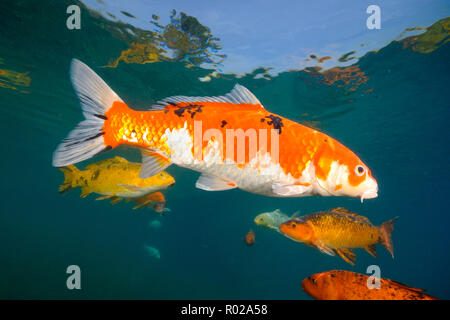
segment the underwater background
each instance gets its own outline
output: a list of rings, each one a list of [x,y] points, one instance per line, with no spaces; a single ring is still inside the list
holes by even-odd
[[[331,57],[310,56],[311,66],[271,74],[267,65],[245,74],[213,73],[228,58],[221,50],[220,39],[212,35],[209,28],[187,13],[173,11],[165,24],[149,12],[149,30],[140,29],[117,18],[89,10],[83,3],[75,1],[1,1],[0,6],[0,114],[1,118],[0,241],[0,299],[311,299],[301,288],[301,280],[314,273],[337,269],[366,273],[367,266],[375,264],[381,267],[381,276],[424,289],[431,295],[444,299],[450,299],[450,196],[449,180],[450,60],[450,18],[437,20],[418,34],[395,40],[358,58],[350,58],[348,65],[325,69],[320,65]],[[60,196],[58,189],[64,175],[51,165],[52,154],[60,142],[82,118],[79,103],[71,84],[68,72],[71,58],[78,58],[95,70],[130,107],[142,110],[156,101],[171,95],[211,96],[226,94],[237,83],[246,86],[270,111],[315,128],[335,138],[354,151],[371,169],[379,184],[379,197],[362,202],[357,198],[335,197],[269,198],[240,191],[207,192],[194,188],[198,173],[174,166],[166,170],[176,178],[176,185],[164,192],[170,212],[163,217],[149,209],[134,210],[125,202],[112,205],[107,201],[94,201],[94,194],[80,200],[79,189]],[[279,209],[289,215],[299,210],[301,215],[342,206],[367,217],[376,225],[399,215],[393,234],[395,259],[379,244],[377,260],[361,249],[356,249],[357,259],[354,268],[337,257],[331,257],[254,224],[253,219],[259,213]],[[83,17],[81,30],[67,30],[65,9],[72,4],[80,5]],[[141,161],[137,149],[121,147],[76,166],[120,155],[132,161]],[[81,290],[68,290],[66,268],[74,264],[81,267]],[[255,232],[256,244],[247,247],[244,238],[251,228]],[[160,258],[148,254],[147,246],[158,248]],[[148,225],[159,219],[160,227]],[[346,61],[348,54],[337,58]]]

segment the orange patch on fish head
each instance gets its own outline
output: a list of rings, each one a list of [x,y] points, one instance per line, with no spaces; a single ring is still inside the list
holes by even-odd
[[[320,187],[319,194],[330,195],[358,197],[362,199],[373,198],[377,197],[378,187],[376,180],[373,178],[370,170],[353,152],[337,141],[323,134],[322,143],[315,156],[314,161],[316,178]]]
[[[312,297],[319,300],[340,300],[340,286],[339,281],[336,277],[332,271],[330,272],[325,272],[314,274],[309,277],[305,278],[302,282],[302,289],[308,294]]]
[[[296,241],[304,242],[305,243],[309,243],[313,237],[313,230],[310,225],[306,222],[302,220],[298,219],[293,219],[282,223],[279,227],[280,231],[286,236]]]

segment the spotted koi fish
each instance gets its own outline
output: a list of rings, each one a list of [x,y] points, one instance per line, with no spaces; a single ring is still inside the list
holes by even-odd
[[[284,197],[297,197],[314,195],[359,197],[363,199],[377,197],[378,186],[369,169],[353,152],[331,137],[266,110],[259,100],[243,86],[236,85],[232,91],[224,96],[202,97],[173,96],[162,100],[150,107],[148,111],[136,111],[129,108],[122,100],[95,72],[78,60],[73,60],[71,66],[71,76],[74,87],[80,99],[85,120],[80,123],[58,147],[53,156],[53,165],[57,167],[65,166],[82,161],[123,144],[142,148],[142,168],[140,174],[143,178],[155,175],[172,164],[191,169],[202,173],[196,184],[199,189],[211,191],[239,188],[246,191],[267,196]]]
[[[174,185],[176,181],[171,175],[164,171],[154,176],[145,179],[139,178],[140,164],[131,162],[121,157],[116,157],[92,163],[86,166],[84,170],[80,170],[73,165],[59,168],[64,174],[64,182],[60,185],[59,190],[61,194],[65,193],[75,188],[80,187],[82,191],[80,197],[84,198],[93,192],[101,195],[97,200],[109,199],[112,204],[118,203],[124,199],[135,202],[136,206],[133,209],[145,207],[152,207],[156,212],[162,213],[169,210],[165,208],[165,199],[163,194],[157,191],[164,190]]]
[[[315,274],[303,280],[302,285],[303,290],[315,299],[324,300],[438,300],[438,299],[424,293],[425,289],[414,288],[389,279],[380,278],[380,284],[379,289],[375,288],[369,289],[368,284],[369,276],[353,272],[340,270],[334,270]]]

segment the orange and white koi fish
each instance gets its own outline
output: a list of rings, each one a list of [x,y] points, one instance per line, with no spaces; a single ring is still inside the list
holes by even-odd
[[[122,100],[95,72],[78,60],[72,60],[71,76],[74,87],[80,99],[85,120],[80,123],[58,147],[53,156],[53,166],[60,167],[76,163],[123,144],[142,148],[142,162],[141,177],[153,176],[173,163],[202,173],[196,184],[199,189],[211,191],[239,188],[246,191],[267,196],[284,197],[297,197],[314,195],[359,197],[363,199],[377,197],[378,186],[369,169],[353,152],[331,137],[266,110],[258,99],[249,90],[237,84],[232,91],[224,96],[202,97],[173,96],[158,102],[146,111],[136,111],[129,108]]]

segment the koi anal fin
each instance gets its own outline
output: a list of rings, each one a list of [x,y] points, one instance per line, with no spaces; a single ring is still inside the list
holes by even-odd
[[[366,251],[374,257],[377,258],[376,244],[368,246],[364,249],[366,249]]]
[[[355,265],[356,257],[355,253],[351,249],[347,248],[341,248],[337,249],[334,249],[334,250],[343,260],[352,265]]]

